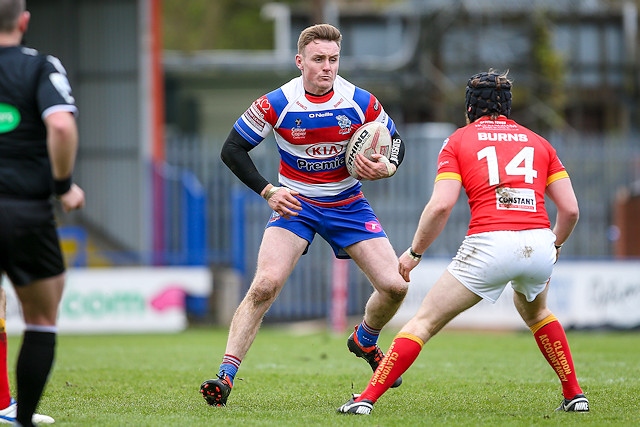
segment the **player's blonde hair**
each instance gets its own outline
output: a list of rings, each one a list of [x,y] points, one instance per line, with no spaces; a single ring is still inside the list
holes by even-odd
[[[342,36],[339,30],[335,27],[329,24],[318,24],[305,28],[300,34],[297,45],[298,49],[298,54],[302,54],[306,46],[314,40],[323,40],[336,42],[339,48],[340,47]]]
[[[20,16],[26,9],[26,0],[0,0],[0,32],[7,33],[12,32],[16,27],[17,21]]]

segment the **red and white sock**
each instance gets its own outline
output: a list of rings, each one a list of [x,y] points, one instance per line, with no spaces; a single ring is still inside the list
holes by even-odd
[[[412,364],[416,359],[420,352],[424,344],[422,340],[414,335],[406,333],[399,333],[394,339],[384,358],[379,365],[366,388],[355,401],[369,400],[375,403],[393,384],[395,380],[401,376]]]

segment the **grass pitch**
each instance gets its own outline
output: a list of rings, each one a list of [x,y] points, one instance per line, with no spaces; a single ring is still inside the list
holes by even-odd
[[[370,416],[340,415],[335,409],[349,399],[351,392],[361,392],[371,375],[368,365],[348,352],[346,345],[347,332],[341,335],[315,331],[304,333],[264,325],[240,370],[226,408],[208,407],[199,393],[200,382],[215,375],[225,347],[227,329],[199,328],[172,335],[60,336],[55,367],[38,411],[55,417],[57,426],[194,426],[198,425],[245,426],[520,426],[640,426],[640,333],[572,332],[568,335],[581,385],[590,401],[591,413],[555,413],[562,398],[558,379],[544,360],[530,334],[526,332],[502,333],[460,332],[446,329],[428,343],[412,367],[403,375],[404,383],[400,388],[390,390],[379,400]],[[9,338],[12,379],[20,337]],[[389,346],[395,331],[386,331],[379,341],[384,351]]]

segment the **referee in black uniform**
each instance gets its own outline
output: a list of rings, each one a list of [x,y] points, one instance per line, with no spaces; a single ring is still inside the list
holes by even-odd
[[[30,17],[24,0],[0,0],[0,270],[8,276],[22,305],[22,312],[26,326],[16,366],[17,390],[17,422],[23,426],[32,426],[32,418],[43,392],[54,360],[57,328],[56,320],[63,290],[65,266],[57,234],[52,201],[52,196],[58,199],[65,212],[84,207],[84,191],[71,181],[77,151],[78,137],[75,115],[77,111],[65,70],[58,59],[21,46],[23,36],[27,29]]]

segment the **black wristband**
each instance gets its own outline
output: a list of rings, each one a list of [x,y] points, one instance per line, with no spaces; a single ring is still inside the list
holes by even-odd
[[[66,193],[70,190],[72,182],[72,178],[70,175],[68,178],[57,180],[59,179],[54,179],[53,182],[53,191],[56,196],[60,196]]]
[[[422,254],[418,254],[413,251],[412,247],[410,247],[407,249],[407,253],[411,259],[412,258],[415,261],[420,261]]]
[[[555,245],[555,248],[558,249],[562,248],[562,244],[560,245]]]

